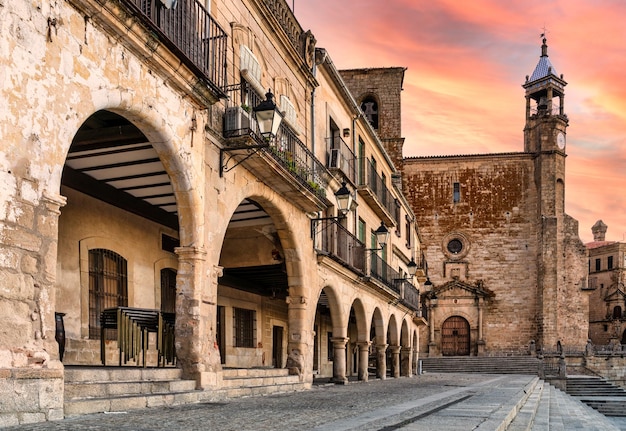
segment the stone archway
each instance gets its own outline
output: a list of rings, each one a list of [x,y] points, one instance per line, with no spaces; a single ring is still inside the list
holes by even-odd
[[[211,281],[198,275],[204,273],[203,229],[198,221],[202,214],[192,210],[200,207],[201,198],[193,185],[192,169],[179,157],[178,143],[170,140],[150,120],[139,118],[137,113],[127,109],[122,116],[112,108],[97,111],[86,119],[77,131],[66,156],[60,188],[68,201],[59,218],[59,243],[56,303],[74,309],[66,317],[70,340],[80,343],[89,327],[98,322],[99,309],[93,312],[88,307],[90,295],[90,280],[86,250],[76,250],[75,244],[96,250],[117,239],[121,255],[133,259],[133,266],[129,271],[128,306],[158,310],[161,302],[156,297],[162,272],[153,270],[161,261],[177,262],[168,266],[177,268],[176,291],[184,294],[177,295],[176,334],[176,352],[185,376],[196,378],[202,372],[211,369],[209,349],[214,345],[204,323],[211,310],[206,307],[190,307],[197,304],[202,285]],[[76,349],[73,360],[78,363],[94,360],[79,357]],[[74,297],[82,298],[80,306],[72,306]],[[73,265],[74,255],[81,256],[78,266]],[[96,350],[95,342],[87,350]],[[195,328],[192,332],[180,328]],[[79,287],[81,293],[72,292]]]

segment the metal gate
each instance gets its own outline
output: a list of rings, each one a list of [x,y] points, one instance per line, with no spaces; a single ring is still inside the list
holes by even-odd
[[[442,354],[445,356],[462,356],[470,354],[470,334],[468,321],[462,317],[458,316],[452,316],[445,321],[442,326]]]

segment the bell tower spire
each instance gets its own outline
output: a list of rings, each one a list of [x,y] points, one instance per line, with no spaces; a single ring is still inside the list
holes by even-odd
[[[559,151],[565,153],[565,136],[568,119],[564,109],[564,88],[567,84],[562,75],[558,75],[548,56],[548,47],[546,41],[545,34],[542,34],[541,56],[531,76],[526,75],[526,82],[522,85],[525,90],[526,106],[526,123],[524,131],[524,151],[534,153],[548,151]]]

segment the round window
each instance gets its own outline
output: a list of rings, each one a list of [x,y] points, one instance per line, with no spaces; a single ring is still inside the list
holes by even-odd
[[[463,249],[463,244],[460,240],[455,238],[455,239],[450,240],[447,245],[447,248],[449,252],[456,255],[460,253]]]

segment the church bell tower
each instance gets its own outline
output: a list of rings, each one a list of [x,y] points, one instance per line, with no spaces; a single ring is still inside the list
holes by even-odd
[[[548,57],[545,36],[542,42],[540,59],[531,76],[527,76],[524,84],[526,103],[526,122],[524,130],[524,152],[533,154],[535,186],[537,191],[536,223],[538,244],[537,257],[539,268],[537,275],[538,304],[537,325],[538,330],[537,341],[541,346],[553,348],[566,334],[561,310],[567,299],[567,295],[562,294],[572,287],[566,285],[563,272],[566,266],[565,255],[565,224],[566,216],[564,210],[565,182],[566,134],[568,119],[564,111],[564,88],[566,84],[562,75],[558,76]]]
[[[562,74],[559,76],[549,60],[547,50],[546,38],[544,37],[542,42],[540,59],[531,76],[526,76],[526,81],[523,85],[526,101],[526,124],[524,130],[524,151],[534,153],[550,152],[555,151],[565,154],[566,130],[568,119],[564,111],[564,88],[567,84],[564,80]]]

